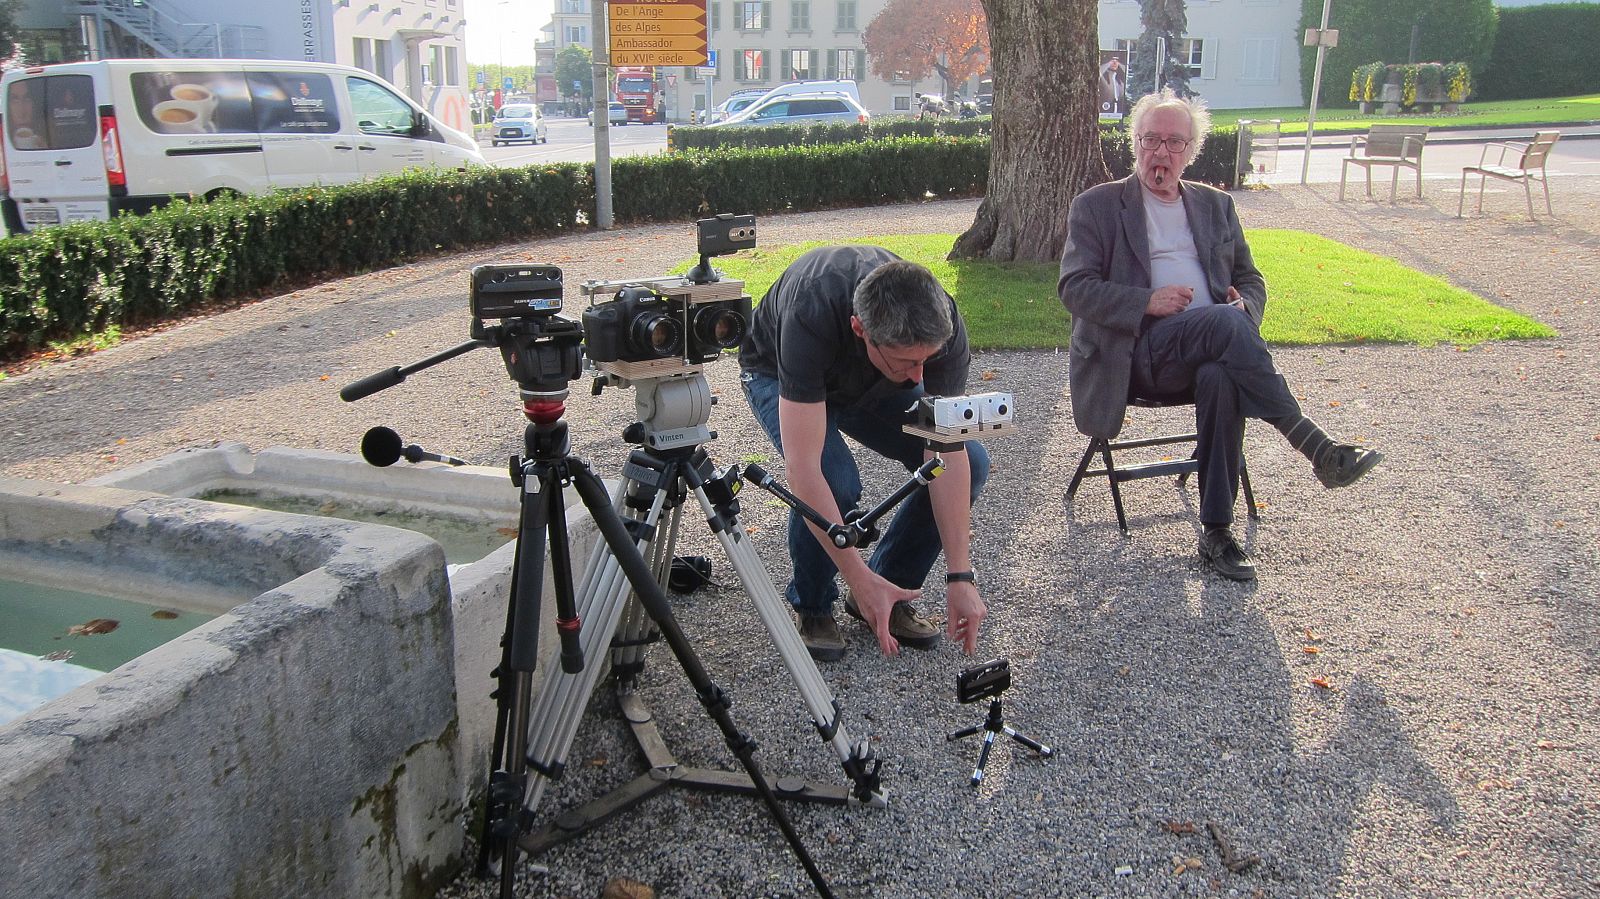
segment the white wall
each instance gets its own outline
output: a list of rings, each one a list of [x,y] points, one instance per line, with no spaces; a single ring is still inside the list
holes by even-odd
[[[1214,108],[1296,107],[1302,104],[1299,82],[1299,0],[1190,0],[1187,4],[1188,38],[1202,40],[1201,76],[1191,80],[1191,87]],[[1137,0],[1101,0],[1099,33],[1102,48],[1112,48],[1117,39],[1135,40],[1142,30]]]

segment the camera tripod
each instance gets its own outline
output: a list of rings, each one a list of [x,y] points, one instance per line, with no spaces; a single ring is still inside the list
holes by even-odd
[[[516,861],[546,779],[557,777],[600,667],[593,663],[628,606],[631,632],[643,633],[645,615],[672,650],[707,714],[714,720],[746,774],[734,787],[760,796],[820,895],[833,895],[753,758],[756,744],[733,724],[727,694],[710,679],[677,621],[662,587],[666,572],[648,539],[664,505],[665,493],[658,490],[646,516],[625,523],[620,513],[631,490],[623,490],[614,506],[603,482],[582,460],[571,455],[564,406],[569,383],[580,375],[582,331],[577,324],[546,313],[488,325],[475,318],[470,341],[405,367],[394,367],[348,385],[339,395],[351,402],[401,382],[408,375],[480,347],[499,347],[509,373],[521,389],[526,424],[523,455],[511,459],[511,479],[522,490],[518,537],[500,664],[495,670],[497,721],[478,866],[479,874],[499,874],[501,899],[513,899]],[[532,678],[537,660],[539,613],[547,546],[556,588],[556,617],[561,646],[561,671],[548,674],[537,706],[530,710]],[[579,610],[574,598],[562,489],[573,486],[601,532],[589,559],[581,593],[586,604]],[[855,792],[881,804],[875,763],[867,772],[868,753],[864,744],[847,751],[861,772]],[[847,747],[848,739],[837,724],[836,707],[823,733]],[[705,411],[709,412],[709,390],[698,376]],[[641,640],[624,640],[623,650],[642,650]],[[643,475],[630,460],[627,476],[637,482]],[[588,627],[580,627],[581,615],[597,616]],[[709,509],[703,488],[694,489]],[[645,561],[648,548],[655,563]]]
[[[778,781],[777,794],[785,798],[827,803],[883,807],[888,803],[880,788],[879,765],[866,741],[853,741],[841,721],[841,711],[790,620],[788,603],[779,594],[740,522],[737,495],[741,482],[734,466],[717,475],[702,444],[715,436],[706,426],[712,401],[709,387],[697,366],[685,372],[680,359],[659,363],[606,363],[610,383],[634,387],[640,420],[625,431],[625,439],[639,446],[628,457],[614,505],[660,584],[666,581],[675,554],[684,507],[692,493],[796,684],[821,738],[834,748],[851,783],[847,788],[813,785],[789,777]],[[649,771],[615,791],[570,811],[521,841],[522,848],[534,854],[589,829],[671,785],[746,793],[759,787],[737,773],[680,767],[667,749],[636,689],[646,647],[656,639],[649,618],[629,598],[631,582],[619,577],[614,563],[605,552],[591,553],[579,590],[583,654],[594,659],[609,648],[621,707],[649,764]],[[561,776],[576,729],[601,672],[593,664],[580,673],[552,672],[531,707],[528,758],[535,775],[530,785],[528,808],[535,808],[548,782]]]
[[[997,736],[1002,733],[1045,758],[1054,756],[1054,750],[1018,732],[1004,723],[1001,699],[997,692],[992,696],[986,718],[978,724],[951,733],[946,739],[950,742],[980,733],[984,734],[978,761],[969,783],[975,788],[980,785],[984,777],[987,760]]]

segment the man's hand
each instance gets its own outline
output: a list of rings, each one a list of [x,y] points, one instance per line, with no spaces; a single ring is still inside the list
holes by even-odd
[[[1159,317],[1169,316],[1185,310],[1192,300],[1194,292],[1192,288],[1174,285],[1168,285],[1153,291],[1147,304],[1147,314]]]
[[[1226,304],[1242,311],[1247,311],[1244,301],[1241,295],[1235,287],[1230,285],[1227,292],[1226,300]]]
[[[851,596],[857,609],[878,640],[882,652],[887,656],[897,655],[901,646],[889,630],[890,614],[894,603],[914,601],[920,597],[920,591],[900,587],[869,570],[866,576],[850,582]]]
[[[947,590],[947,637],[953,641],[960,641],[965,654],[970,656],[975,653],[980,626],[987,612],[986,606],[982,600],[975,584],[964,582],[949,583]]]

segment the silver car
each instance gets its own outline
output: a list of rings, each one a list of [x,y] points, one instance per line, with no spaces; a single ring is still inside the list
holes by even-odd
[[[505,104],[498,112],[492,122],[491,142],[494,147],[519,141],[533,143],[548,143],[547,126],[537,106],[533,104]]]
[[[771,97],[723,121],[713,123],[707,127],[730,127],[829,122],[868,123],[871,115],[852,97],[842,92],[808,94],[791,94]]]

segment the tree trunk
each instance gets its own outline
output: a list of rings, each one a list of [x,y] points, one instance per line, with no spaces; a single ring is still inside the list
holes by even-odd
[[[958,238],[948,258],[981,258],[999,261],[1058,261],[1065,241],[1068,204],[1080,191],[1109,179],[1100,150],[1097,107],[1098,33],[1097,0],[984,0],[991,45],[994,100],[990,169],[986,195],[970,228]]]

